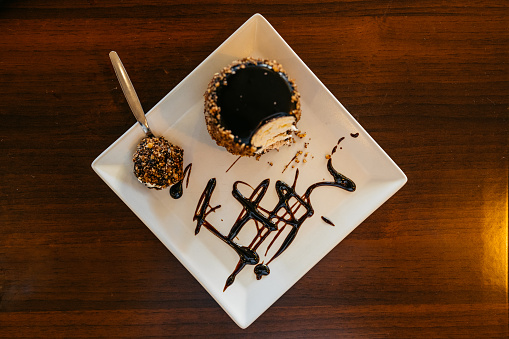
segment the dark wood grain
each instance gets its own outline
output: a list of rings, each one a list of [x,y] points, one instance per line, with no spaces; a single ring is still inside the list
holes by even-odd
[[[150,1],[25,1],[0,1],[0,277],[0,337],[142,337],[189,336],[348,337],[508,337],[508,169],[509,61],[508,4],[504,1],[389,1],[272,1],[249,4],[235,0],[182,2]],[[197,282],[89,167],[94,158],[134,124],[107,57],[111,49],[119,51],[146,110],[154,105],[256,11],[264,15],[321,80],[405,172],[409,180],[405,187],[374,213],[245,331],[238,328]]]

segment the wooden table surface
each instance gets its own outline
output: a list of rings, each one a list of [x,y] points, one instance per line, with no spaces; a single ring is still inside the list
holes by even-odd
[[[346,337],[508,337],[508,89],[508,5],[506,1],[425,0],[337,1],[285,0],[251,4],[241,1],[97,1],[1,1],[0,17],[0,337],[138,337],[193,336]],[[143,105],[148,111],[247,19],[257,12],[263,14],[293,49],[408,176],[408,183],[345,239],[246,330],[240,329],[168,250],[90,168],[93,160],[135,123],[110,65],[108,51],[115,49],[123,59]]]

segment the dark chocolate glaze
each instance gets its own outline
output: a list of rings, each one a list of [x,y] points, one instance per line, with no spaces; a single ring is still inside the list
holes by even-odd
[[[356,138],[359,136],[359,133],[351,133],[351,135],[350,133],[351,137]]]
[[[243,143],[250,144],[251,138],[258,128],[266,122],[276,117],[287,116],[295,109],[295,104],[291,100],[293,88],[285,74],[273,70],[269,65],[249,63],[243,68],[236,66],[231,70],[234,71],[225,78],[226,84],[222,83],[217,89],[217,102],[220,109],[221,124],[230,131]]]
[[[270,179],[265,179],[255,188],[250,196],[246,197],[240,193],[238,186],[242,184],[249,185],[241,181],[236,181],[233,185],[232,194],[243,207],[227,237],[222,234],[206,220],[207,215],[218,209],[220,205],[213,207],[209,204],[216,184],[216,178],[210,179],[199,200],[193,219],[197,224],[194,234],[198,234],[202,226],[206,228],[233,249],[239,257],[239,261],[233,272],[227,279],[223,291],[227,289],[246,265],[255,265],[254,270],[257,280],[270,273],[269,264],[289,247],[296,237],[303,223],[315,213],[311,203],[310,196],[314,189],[324,186],[333,186],[351,192],[355,191],[356,187],[354,182],[334,169],[332,165],[332,160],[328,159],[327,167],[334,180],[315,183],[310,186],[301,197],[295,190],[299,173],[297,169],[292,187],[279,179],[274,186],[279,199],[275,207],[271,210],[267,210],[259,205],[267,191],[270,183]],[[263,241],[271,234],[276,234],[267,248],[267,252],[275,241],[286,227],[292,227],[279,248],[266,264],[259,264],[259,256],[256,251]],[[249,246],[241,246],[233,241],[245,225],[252,220],[257,228],[257,233]],[[324,221],[332,225],[335,225],[323,216]]]
[[[183,194],[183,182],[187,173],[186,188],[188,187],[190,174],[191,173],[192,163],[189,163],[184,170],[182,180],[179,181],[175,184],[170,187],[169,193],[171,197],[175,199],[179,199]]]

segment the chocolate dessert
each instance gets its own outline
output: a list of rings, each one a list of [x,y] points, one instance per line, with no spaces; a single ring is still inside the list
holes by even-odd
[[[251,156],[260,155],[272,149],[277,149],[281,146],[290,143],[292,139],[292,133],[297,131],[296,123],[301,117],[300,102],[300,95],[297,91],[294,81],[290,79],[280,64],[274,61],[250,58],[246,58],[234,62],[215,75],[209,84],[205,96],[205,118],[208,132],[218,145],[224,147],[232,154],[244,156]]]
[[[162,189],[175,184],[183,179],[183,149],[178,146],[172,144],[163,137],[144,137],[138,146],[136,151],[133,156],[134,168],[134,173],[138,180],[149,188]]]

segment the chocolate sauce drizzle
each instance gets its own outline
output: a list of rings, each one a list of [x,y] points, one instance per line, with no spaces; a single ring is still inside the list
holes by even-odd
[[[189,163],[184,170],[182,180],[179,181],[175,184],[171,186],[169,192],[170,196],[174,199],[179,199],[183,194],[183,182],[187,173],[186,188],[188,187],[190,174],[191,173],[192,163]]]
[[[296,154],[288,163],[284,168],[282,171],[282,173],[284,173],[288,167],[298,156],[298,154]]]
[[[323,216],[321,216],[321,219],[328,224],[332,226],[335,226],[335,224],[327,218]]]
[[[297,168],[292,187],[280,180],[276,182],[275,187],[279,200],[273,210],[267,210],[259,205],[267,191],[270,183],[269,179],[263,180],[253,191],[249,197],[242,195],[238,189],[238,185],[250,185],[241,181],[236,181],[233,185],[232,196],[244,207],[226,237],[207,221],[207,216],[221,207],[221,205],[211,206],[210,201],[217,182],[215,178],[210,179],[200,198],[196,208],[193,220],[197,222],[195,232],[196,236],[203,226],[232,248],[239,257],[239,261],[233,272],[227,279],[223,291],[227,289],[246,265],[255,265],[254,272],[258,280],[270,273],[269,264],[286,250],[294,240],[304,222],[315,213],[312,206],[310,196],[316,188],[324,186],[333,186],[351,192],[355,191],[356,187],[355,183],[350,179],[335,170],[332,164],[332,160],[328,159],[327,168],[334,181],[325,181],[316,183],[309,186],[303,195],[298,195],[295,190],[299,172]],[[260,257],[256,251],[259,247],[271,234],[276,234],[268,246],[265,255],[286,227],[290,227],[291,229],[279,248],[267,263],[259,263]],[[248,247],[237,244],[234,240],[245,225],[252,220],[258,231]],[[296,212],[303,209],[298,215]]]
[[[241,156],[239,156],[230,166],[225,172],[226,173],[240,160]]]

